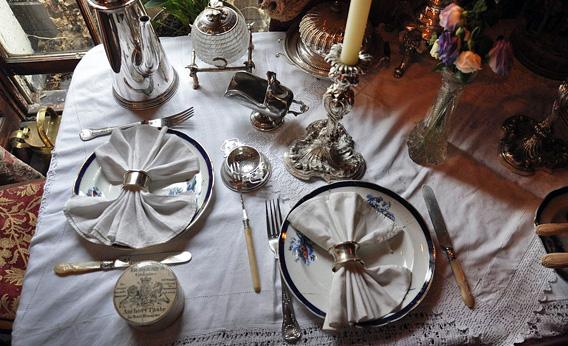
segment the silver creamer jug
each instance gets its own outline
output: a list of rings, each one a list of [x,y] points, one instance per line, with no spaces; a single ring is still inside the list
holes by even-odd
[[[178,75],[168,61],[159,40],[154,31],[149,18],[140,0],[88,0],[90,6],[95,9],[102,41],[111,68],[113,72],[113,94],[120,105],[135,110],[142,110],[158,106],[171,98],[177,89],[178,83]]]
[[[253,110],[250,116],[251,124],[257,129],[261,131],[270,131],[274,130],[282,125],[287,114],[292,114],[296,116],[306,112],[310,109],[304,102],[295,100],[293,92],[288,88],[280,84],[276,77],[276,72],[268,71],[266,80],[247,72],[237,72],[230,81],[224,96],[233,100]],[[290,109],[293,103],[299,105],[299,110],[295,111]]]

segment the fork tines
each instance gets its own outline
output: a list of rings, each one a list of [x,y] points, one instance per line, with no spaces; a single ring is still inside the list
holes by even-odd
[[[242,182],[242,175],[240,170],[240,166],[239,162],[234,162],[229,165],[231,177],[236,181],[238,182]]]
[[[188,109],[180,113],[172,115],[168,117],[164,118],[165,124],[167,126],[173,126],[181,123],[192,117],[194,114],[194,109],[195,108],[191,107]]]
[[[265,201],[266,219],[267,227],[267,231],[269,239],[275,238],[279,236],[279,232],[282,221],[279,199],[278,198],[270,201]]]

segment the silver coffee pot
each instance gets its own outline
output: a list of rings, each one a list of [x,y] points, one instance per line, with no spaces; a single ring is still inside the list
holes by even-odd
[[[159,40],[154,31],[149,18],[140,0],[88,0],[90,6],[95,9],[104,48],[113,73],[113,94],[120,105],[135,110],[142,110],[158,106],[171,98],[177,89],[178,83],[178,75],[168,61]]]

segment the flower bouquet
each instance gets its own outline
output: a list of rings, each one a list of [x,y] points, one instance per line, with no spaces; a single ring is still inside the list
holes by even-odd
[[[440,26],[444,29],[439,37],[433,36],[431,40],[432,46],[430,53],[438,62],[436,70],[442,72],[442,85],[435,101],[425,118],[419,122],[410,134],[407,142],[410,156],[414,162],[424,165],[436,165],[445,161],[447,156],[447,140],[450,121],[464,86],[471,82],[482,68],[482,64],[486,62],[495,73],[501,76],[505,76],[510,72],[512,65],[512,49],[509,42],[499,37],[494,44],[492,40],[483,34],[484,21],[483,16],[487,9],[486,0],[477,0],[471,9],[466,10],[454,3],[450,4],[440,12]]]

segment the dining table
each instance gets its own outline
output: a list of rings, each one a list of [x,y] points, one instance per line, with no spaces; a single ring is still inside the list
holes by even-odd
[[[249,109],[223,96],[234,72],[199,73],[200,88],[194,90],[187,66],[191,63],[192,44],[190,36],[160,39],[170,62],[179,73],[179,88],[172,98],[160,107],[144,111],[132,111],[120,106],[113,97],[111,70],[101,44],[86,53],[73,73],[47,177],[36,229],[29,251],[30,256],[12,335],[13,345],[123,345],[136,344],[203,345],[282,344],[281,282],[279,268],[269,247],[266,229],[265,200],[279,198],[284,215],[306,194],[329,183],[321,180],[302,181],[289,174],[282,157],[294,140],[304,135],[307,124],[327,117],[321,99],[331,81],[306,74],[288,60],[283,47],[285,33],[272,32],[253,34],[255,75],[265,78],[267,71],[274,71],[279,81],[310,109],[300,116],[287,115],[283,126],[272,132],[260,132],[251,126]],[[361,179],[394,192],[414,206],[436,239],[420,189],[427,183],[436,193],[449,233],[476,302],[473,310],[465,306],[445,254],[436,246],[435,265],[431,286],[421,303],[404,317],[380,327],[354,327],[332,332],[322,330],[323,321],[293,298],[294,309],[302,332],[299,345],[349,344],[447,345],[478,344],[509,345],[568,333],[568,285],[554,270],[542,266],[539,259],[546,252],[534,228],[535,211],[547,193],[568,184],[568,171],[538,172],[528,177],[515,174],[499,161],[499,147],[504,119],[521,113],[541,120],[550,113],[559,82],[538,76],[516,61],[508,78],[497,77],[486,66],[464,90],[454,114],[447,161],[437,166],[419,166],[409,158],[406,141],[409,132],[426,114],[441,84],[441,75],[434,71],[435,62],[427,56],[419,57],[400,80],[393,77],[393,69],[399,53],[392,40],[391,66],[368,69],[355,90],[355,107],[341,120],[366,162],[366,170]],[[79,137],[80,129],[122,125],[139,120],[170,115],[193,106],[196,115],[176,128],[200,144],[211,158],[214,180],[212,196],[202,216],[189,230],[168,242],[151,248],[152,252],[188,250],[193,256],[189,263],[171,266],[184,293],[184,313],[171,325],[154,333],[130,327],[114,309],[112,295],[121,269],[58,277],[53,270],[55,264],[117,258],[137,251],[90,243],[73,230],[63,212],[83,163],[98,146],[108,142],[109,136],[83,142]],[[261,288],[257,294],[251,284],[239,195],[224,186],[220,174],[225,154],[221,147],[227,139],[237,139],[264,154],[273,168],[268,183],[259,190],[242,194],[250,220]]]

